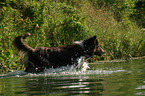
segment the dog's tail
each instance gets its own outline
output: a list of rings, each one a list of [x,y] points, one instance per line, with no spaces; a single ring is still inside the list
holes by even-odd
[[[27,38],[27,37],[31,35],[30,33],[26,33],[26,34],[16,37],[14,41],[14,45],[19,51],[26,52],[30,51],[29,52],[31,51],[32,52],[35,50],[29,46],[22,41]]]

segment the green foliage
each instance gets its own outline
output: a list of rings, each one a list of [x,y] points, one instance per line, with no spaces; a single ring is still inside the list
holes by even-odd
[[[99,8],[105,7],[105,9],[106,7],[108,11],[109,10],[113,12],[114,16],[115,19],[119,21],[123,21],[122,20],[126,21],[130,15],[134,12],[135,2],[135,0],[112,0],[114,1],[110,0],[91,0],[91,1],[96,3],[93,5],[98,6],[99,6]]]
[[[2,62],[0,69],[7,72],[10,70],[20,69],[19,66],[19,62],[15,59],[19,57],[12,51],[15,50],[13,45],[12,42],[16,36],[29,32],[32,34],[32,37],[28,38],[26,42],[34,48],[38,47],[39,46],[58,46],[71,43],[75,41],[73,40],[78,40],[86,38],[89,32],[89,31],[85,23],[84,17],[78,14],[80,12],[71,6],[67,5],[64,3],[55,2],[47,0],[39,1],[34,1],[18,0],[20,1],[10,0],[12,1],[7,0],[2,3],[3,5],[0,14],[2,14],[0,18],[1,22],[1,40],[2,42],[0,43],[2,46],[1,51],[1,55],[2,55],[0,59]],[[20,68],[23,68],[22,64]],[[39,43],[34,43],[36,42],[41,42]]]
[[[5,0],[2,2],[0,2],[0,43],[0,72],[8,72],[12,70],[19,70],[24,68],[23,63],[21,65],[22,59],[18,59],[17,51],[15,50],[12,42],[16,36],[29,32],[33,35],[25,41],[25,42],[34,48],[41,46],[57,46],[66,45],[71,43],[75,41],[84,39],[93,35],[97,35],[98,40],[99,38],[100,45],[107,53],[105,59],[128,58],[135,56],[141,56],[145,55],[145,39],[144,41],[145,34],[143,30],[141,31],[139,27],[129,20],[130,15],[135,13],[134,4],[135,2],[131,0],[117,0],[113,1],[103,0],[69,0],[71,1],[65,0],[61,0],[61,2],[57,1],[49,0],[41,0],[43,1],[35,0]]]
[[[20,65],[16,64],[19,63],[18,60],[18,59],[15,55],[14,57],[14,53],[12,49],[7,50],[6,52],[2,51],[1,54],[0,60],[1,64],[0,62],[0,69],[1,67],[0,71],[1,73],[4,72],[8,72],[14,70],[18,70],[22,69],[23,66],[19,64]]]
[[[137,25],[144,27],[145,27],[145,1],[141,0],[136,0],[135,6],[134,9],[135,11],[131,14],[130,18],[131,16],[131,20],[137,23]]]
[[[75,15],[73,16],[69,16],[71,17],[67,18],[63,21],[63,24],[62,29],[61,27],[59,34],[57,35],[61,37],[59,37],[61,42],[63,45],[67,45],[74,42],[75,41],[80,40],[86,38],[89,33],[89,31],[85,25],[83,21],[85,19],[81,17],[81,19],[79,16]]]

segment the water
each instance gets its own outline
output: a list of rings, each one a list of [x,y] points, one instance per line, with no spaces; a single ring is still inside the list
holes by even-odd
[[[76,70],[73,68],[69,66],[64,67],[55,69],[47,69],[45,73],[37,74],[28,74],[21,70],[2,75],[1,74],[0,81],[0,96],[70,96],[102,96],[136,96],[145,95],[145,58],[133,60],[126,61],[122,60],[113,62],[99,62],[95,64],[89,64],[90,69],[86,70]]]

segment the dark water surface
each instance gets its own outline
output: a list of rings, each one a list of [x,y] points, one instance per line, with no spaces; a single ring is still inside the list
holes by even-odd
[[[99,62],[95,64],[90,64],[89,67],[91,68],[86,71],[67,70],[67,68],[66,67],[58,69],[50,69],[46,72],[42,74],[27,74],[23,71],[16,71],[8,74],[2,75],[1,74],[0,81],[0,96],[102,96],[132,96],[145,95],[145,58],[140,59],[126,61],[116,62]]]

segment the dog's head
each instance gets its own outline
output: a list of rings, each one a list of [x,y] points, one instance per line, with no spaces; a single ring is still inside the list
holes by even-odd
[[[87,39],[82,41],[81,46],[82,46],[84,50],[83,49],[84,53],[84,56],[89,57],[93,57],[91,56],[96,55],[101,56],[106,53],[99,45],[98,41],[96,36],[92,36],[94,37],[91,37]]]

